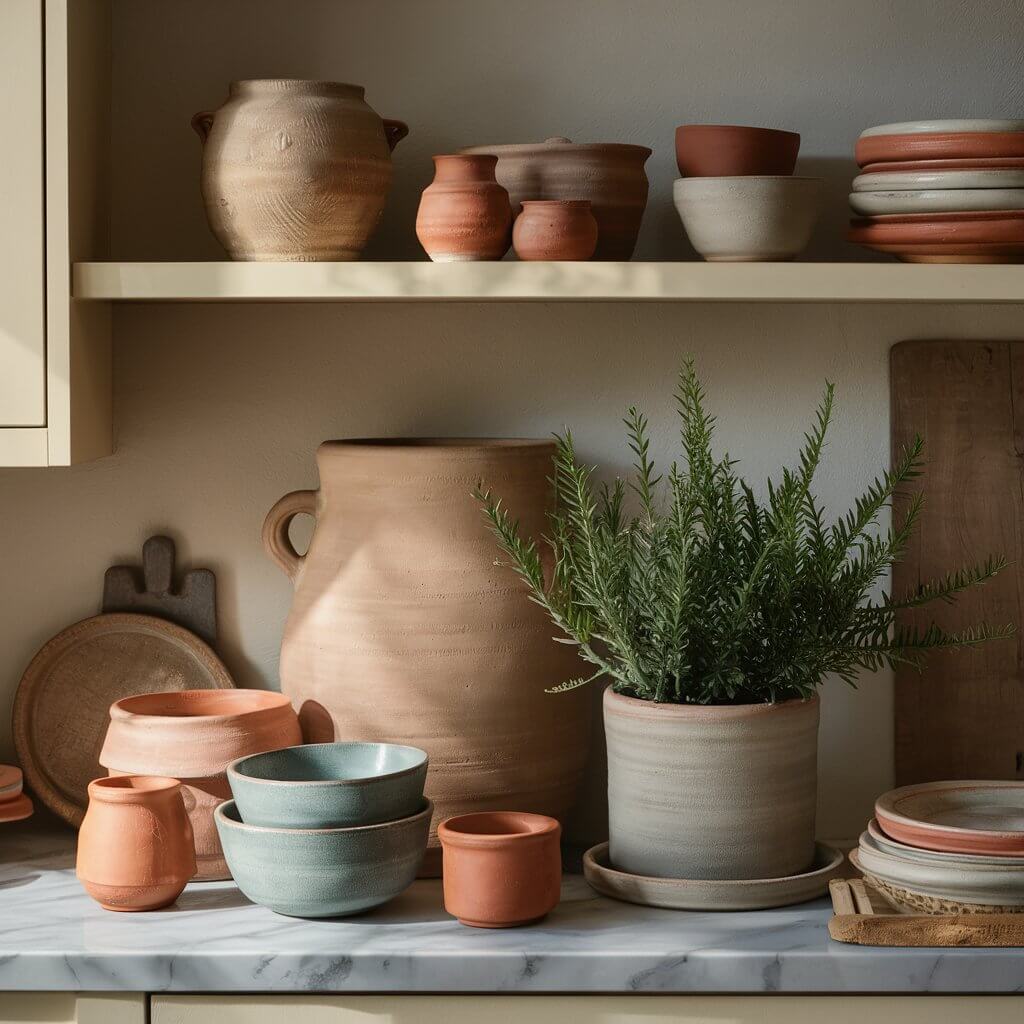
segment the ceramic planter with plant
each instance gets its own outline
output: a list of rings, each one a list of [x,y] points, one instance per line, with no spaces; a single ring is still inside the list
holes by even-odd
[[[759,495],[737,475],[734,460],[712,454],[713,421],[691,360],[681,372],[677,394],[684,459],[661,477],[651,461],[646,417],[631,408],[625,421],[635,460],[635,478],[599,486],[578,459],[571,434],[559,437],[554,466],[558,501],[545,538],[524,536],[496,493],[477,491],[499,543],[537,601],[595,673],[557,688],[570,689],[603,677],[611,680],[604,701],[609,767],[610,861],[615,868],[632,874],[683,879],[778,878],[807,870],[814,856],[818,685],[831,674],[853,685],[860,670],[901,663],[917,664],[932,649],[971,646],[1012,632],[983,625],[952,634],[933,623],[923,627],[896,624],[896,614],[937,600],[946,601],[995,575],[1006,563],[1000,558],[953,572],[904,596],[876,595],[877,586],[904,551],[921,511],[921,498],[913,496],[889,528],[879,523],[900,489],[920,473],[922,442],[917,439],[841,518],[829,524],[811,488],[832,416],[833,386],[829,383],[797,461]]]

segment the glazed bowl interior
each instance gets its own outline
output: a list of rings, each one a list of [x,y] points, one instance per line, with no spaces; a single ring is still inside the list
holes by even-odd
[[[112,708],[112,714],[118,711],[124,714],[170,718],[198,718],[225,717],[280,707],[289,703],[287,696],[277,692],[247,689],[229,689],[225,690],[201,690],[171,691],[138,695],[117,701]]]
[[[287,783],[322,783],[331,784],[356,783],[410,772],[427,764],[427,753],[418,748],[388,743],[350,742],[302,745],[249,756],[232,765],[234,774],[254,780]]]

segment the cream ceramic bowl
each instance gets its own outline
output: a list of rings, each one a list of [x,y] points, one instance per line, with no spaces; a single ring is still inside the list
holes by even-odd
[[[859,175],[853,181],[852,188],[854,192],[894,191],[949,189],[981,189],[1004,188],[1013,189],[1024,188],[1024,169],[999,169],[873,172]]]
[[[850,207],[858,214],[865,216],[935,212],[959,212],[983,210],[1013,210],[1024,209],[1024,188],[985,188],[976,189],[881,190],[851,193],[849,197]]]
[[[676,179],[673,191],[675,205],[692,246],[708,261],[779,261],[792,259],[806,247],[823,203],[823,179],[811,177],[777,176],[735,176]]]

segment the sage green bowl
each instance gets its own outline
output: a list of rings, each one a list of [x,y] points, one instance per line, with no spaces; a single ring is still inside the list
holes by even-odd
[[[242,821],[247,824],[272,828],[327,829],[351,827],[393,821],[414,815],[422,805],[429,756],[420,748],[386,743],[360,742],[338,742],[295,746],[239,758],[227,768],[227,777]]]
[[[397,821],[351,828],[306,830],[257,827],[243,823],[233,800],[218,805],[214,818],[227,863],[238,888],[251,900],[283,915],[306,918],[323,918],[357,914],[388,902],[408,887],[415,878],[425,852],[434,805],[424,798],[417,813]]]

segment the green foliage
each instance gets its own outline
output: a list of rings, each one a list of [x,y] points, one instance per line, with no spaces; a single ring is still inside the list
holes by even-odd
[[[712,452],[713,418],[706,413],[704,392],[690,359],[681,370],[676,398],[682,425],[683,468],[674,463],[663,480],[651,460],[647,419],[633,407],[624,420],[636,471],[631,481],[597,486],[592,468],[579,463],[570,431],[557,438],[554,476],[556,502],[547,538],[525,538],[501,500],[479,486],[476,493],[499,543],[537,602],[595,672],[554,689],[557,693],[608,675],[616,692],[651,701],[696,704],[771,702],[812,694],[825,675],[835,674],[853,686],[859,670],[906,663],[919,667],[928,650],[968,646],[1011,635],[1014,629],[978,626],[953,634],[932,623],[923,629],[896,624],[896,613],[935,601],[953,602],[959,593],[994,576],[1008,563],[999,557],[922,585],[903,599],[869,599],[876,586],[904,552],[922,510],[920,494],[907,499],[903,514],[886,530],[877,521],[905,484],[919,476],[923,444],[919,438],[835,523],[828,525],[811,489],[832,416],[834,388],[829,382],[794,469],[784,468],[761,502],[737,473],[728,455],[717,461]]]

